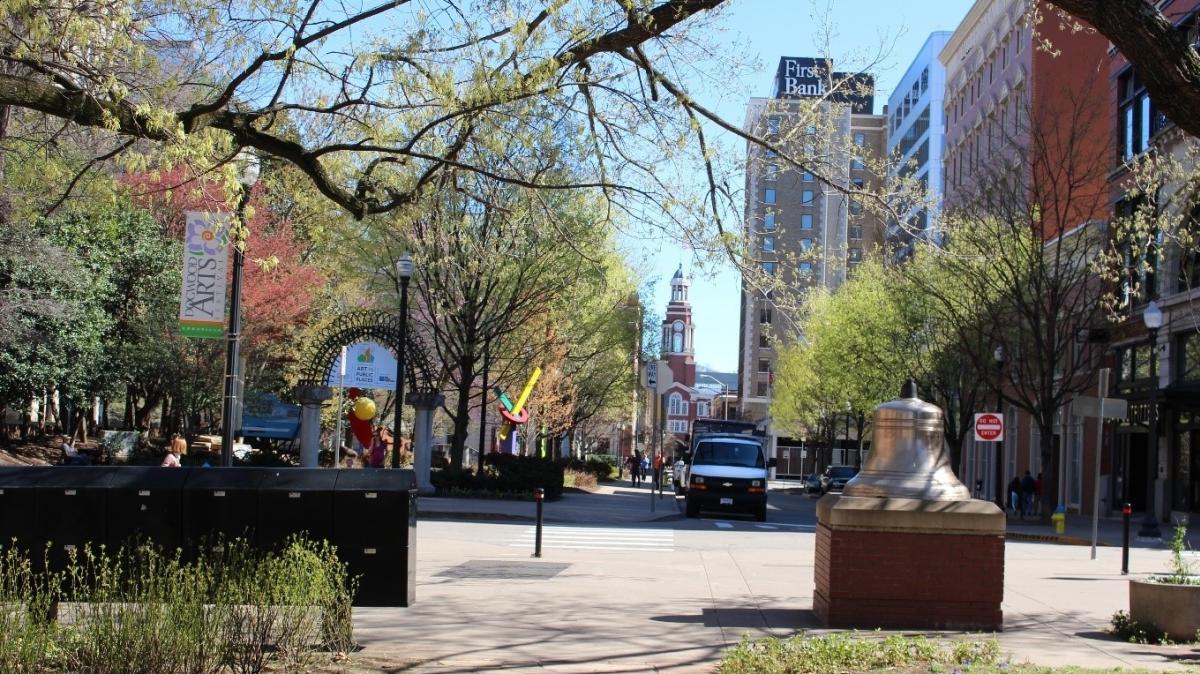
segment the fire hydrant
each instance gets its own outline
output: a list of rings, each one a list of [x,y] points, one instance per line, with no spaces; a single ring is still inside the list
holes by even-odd
[[[1052,514],[1051,519],[1054,524],[1056,534],[1061,534],[1065,533],[1065,513],[1061,510],[1057,510]]]

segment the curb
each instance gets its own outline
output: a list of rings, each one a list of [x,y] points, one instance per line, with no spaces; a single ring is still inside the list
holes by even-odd
[[[1090,539],[1081,538],[1063,535],[1051,534],[1034,534],[1022,532],[1006,532],[1006,539],[1025,542],[1047,542],[1065,545],[1088,546],[1092,545]],[[1097,547],[1112,547],[1111,545],[1102,541],[1097,541]]]

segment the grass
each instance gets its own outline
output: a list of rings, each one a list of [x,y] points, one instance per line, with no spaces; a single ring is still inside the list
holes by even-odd
[[[788,639],[745,639],[726,653],[716,670],[718,674],[914,674],[926,672],[952,674],[1090,674],[1102,672],[1131,672],[1135,670],[1101,670],[1070,667],[1051,668],[1012,662],[1001,653],[998,642],[993,639],[940,640],[919,636],[867,634],[851,632],[819,635],[800,634]]]

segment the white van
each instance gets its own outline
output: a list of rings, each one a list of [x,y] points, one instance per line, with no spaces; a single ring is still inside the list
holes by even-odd
[[[727,510],[745,512],[753,515],[759,521],[766,520],[768,469],[775,464],[775,459],[766,459],[762,438],[758,436],[731,433],[701,435],[694,440],[686,471],[686,517],[696,517],[701,510]]]

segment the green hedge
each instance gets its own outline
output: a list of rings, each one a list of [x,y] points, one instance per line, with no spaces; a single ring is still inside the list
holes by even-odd
[[[547,499],[560,499],[563,489],[563,464],[536,457],[494,453],[485,455],[484,473],[477,475],[471,470],[457,471],[448,470],[433,471],[431,479],[438,493],[446,495],[460,495],[473,492],[483,495],[491,495],[505,497],[532,497],[535,488],[543,488]]]

